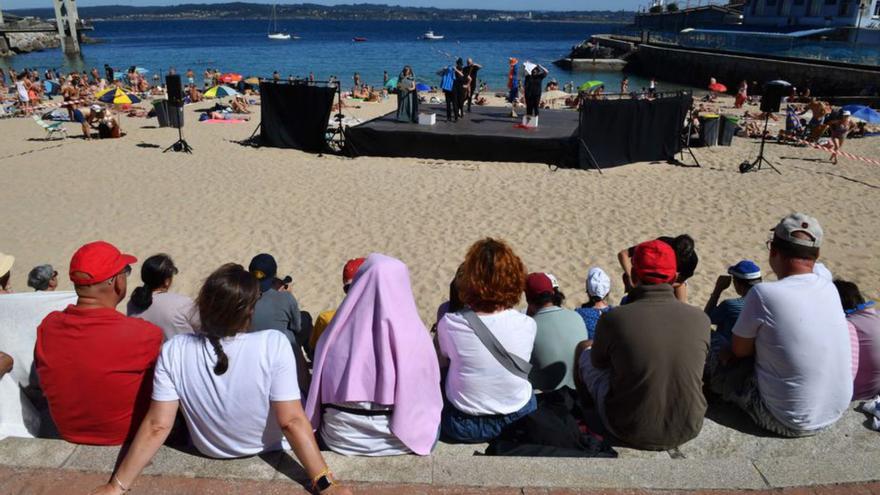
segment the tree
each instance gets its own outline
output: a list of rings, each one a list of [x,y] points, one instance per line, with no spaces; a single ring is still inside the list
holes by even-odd
[[[654,5],[649,8],[649,13],[661,13],[663,9],[664,8],[660,5]]]
[[[667,4],[666,8],[667,12],[675,12],[679,11],[679,7],[678,7],[677,3],[673,2],[668,4]]]

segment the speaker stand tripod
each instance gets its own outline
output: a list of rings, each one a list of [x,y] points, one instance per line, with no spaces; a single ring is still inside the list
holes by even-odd
[[[691,138],[693,130],[694,109],[692,107],[688,114],[688,123],[687,128],[686,135],[682,141],[682,147],[680,151],[681,160],[683,159],[685,150],[687,150],[697,167],[702,168],[701,165],[693,151],[690,145]]]
[[[178,126],[179,139],[174,143],[164,150],[163,149],[163,153],[170,151],[181,152],[185,152],[192,155],[193,149],[187,142],[183,137],[182,132],[182,128]]]
[[[767,165],[778,174],[782,173],[768,160],[764,156],[764,151],[767,133],[767,130],[770,113],[765,111],[765,123],[761,138],[761,142],[758,156],[751,164],[750,169],[756,171],[761,170],[763,164]]]

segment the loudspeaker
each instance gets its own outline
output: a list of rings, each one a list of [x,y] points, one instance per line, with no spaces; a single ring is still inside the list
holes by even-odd
[[[183,106],[168,106],[168,122],[170,127],[180,129],[184,127],[184,112]]]
[[[775,113],[780,111],[781,98],[788,96],[791,86],[787,84],[782,84],[782,81],[774,81],[766,84],[765,83],[763,96],[762,96],[760,108],[762,112],[770,112]]]
[[[166,76],[166,85],[169,105],[173,107],[184,107],[184,96],[181,77],[179,74],[170,74]]]

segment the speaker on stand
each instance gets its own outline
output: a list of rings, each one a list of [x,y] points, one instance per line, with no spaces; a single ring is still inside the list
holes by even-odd
[[[184,116],[183,112],[184,104],[184,93],[180,74],[170,74],[165,77],[168,100],[168,110],[169,124],[173,127],[178,129],[179,139],[173,144],[164,150],[163,153],[169,151],[192,153],[193,149],[186,141],[183,136],[182,131],[184,124]]]
[[[768,160],[764,156],[764,151],[766,139],[768,123],[771,114],[779,112],[781,104],[782,98],[788,95],[791,89],[791,84],[785,81],[777,80],[768,82],[764,86],[764,93],[762,96],[760,108],[764,116],[765,123],[761,137],[761,140],[758,157],[752,162],[743,162],[740,166],[740,172],[744,173],[752,170],[757,171],[761,169],[763,164],[767,165],[781,176],[781,172]]]

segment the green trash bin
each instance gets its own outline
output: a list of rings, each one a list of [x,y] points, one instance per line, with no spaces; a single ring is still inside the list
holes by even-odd
[[[704,114],[699,115],[700,131],[699,129],[700,140],[704,146],[714,146],[718,143],[719,125],[720,116],[716,114],[712,114],[704,113]]]
[[[160,128],[169,127],[169,116],[168,109],[167,100],[161,99],[159,100],[153,100],[153,106],[158,122]]]
[[[721,146],[731,146],[733,138],[738,127],[739,117],[728,115],[723,115],[720,120],[720,130],[718,134],[718,144]]]

